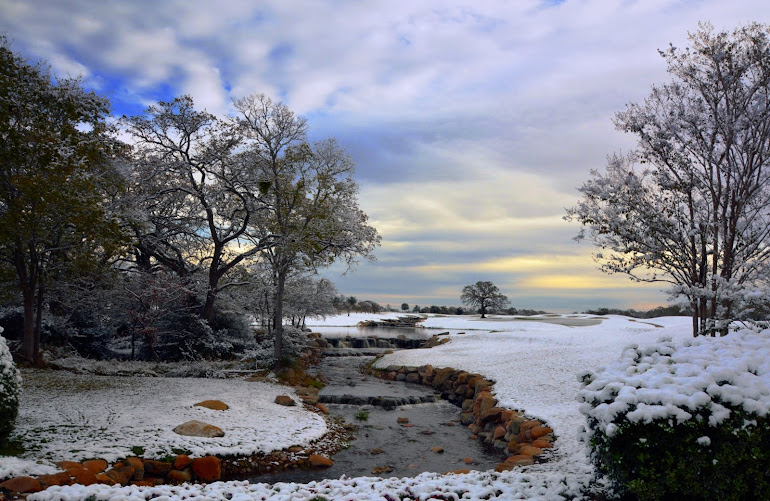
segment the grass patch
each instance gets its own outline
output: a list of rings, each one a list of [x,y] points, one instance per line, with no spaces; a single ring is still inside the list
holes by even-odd
[[[366,421],[368,420],[369,414],[366,410],[361,410],[356,413],[355,417],[357,420]]]

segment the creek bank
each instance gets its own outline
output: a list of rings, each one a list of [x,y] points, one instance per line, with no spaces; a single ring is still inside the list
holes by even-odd
[[[375,367],[376,361],[368,370],[371,374],[386,380],[409,382],[430,386],[444,398],[461,408],[460,423],[466,425],[475,438],[505,455],[506,459],[497,465],[496,472],[510,470],[517,466],[524,466],[544,461],[549,456],[545,453],[554,446],[555,437],[552,429],[539,420],[527,418],[523,412],[499,407],[498,401],[492,394],[494,381],[485,379],[482,375],[448,367],[436,369],[431,365],[415,366],[390,365],[383,369]]]

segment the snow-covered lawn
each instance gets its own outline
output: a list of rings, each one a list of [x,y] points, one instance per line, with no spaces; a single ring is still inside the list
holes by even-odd
[[[325,434],[328,428],[323,418],[299,406],[287,407],[274,403],[276,395],[289,394],[299,401],[291,388],[264,382],[251,382],[239,379],[164,378],[160,377],[110,377],[54,371],[27,370],[23,372],[23,389],[19,416],[15,432],[27,447],[24,458],[50,465],[57,461],[99,458],[111,461],[137,454],[135,447],[142,447],[144,457],[157,458],[182,450],[189,451],[193,456],[240,454],[247,455],[281,449],[294,445],[305,445]],[[172,432],[173,428],[189,420],[197,420],[216,425],[225,431],[225,437],[211,438],[182,436]],[[210,399],[222,400],[231,407],[224,412],[193,405]],[[7,476],[11,467],[11,461],[0,457],[0,478]]]
[[[451,331],[451,342],[431,349],[398,351],[381,359],[379,366],[395,364],[446,366],[477,372],[496,381],[494,391],[502,406],[525,410],[528,415],[546,421],[555,430],[557,446],[549,462],[510,472],[473,472],[467,475],[424,474],[415,478],[389,479],[368,478],[327,480],[304,485],[290,484],[249,484],[242,482],[217,483],[203,486],[109,489],[103,486],[52,488],[29,499],[80,499],[92,494],[101,499],[146,499],[161,496],[177,499],[198,495],[200,499],[311,499],[316,496],[337,499],[427,498],[438,494],[459,499],[574,499],[591,477],[591,469],[584,446],[578,439],[578,430],[585,423],[575,399],[580,386],[578,376],[616,361],[626,345],[652,343],[664,335],[680,341],[690,337],[690,318],[670,317],[639,321],[617,316],[603,318],[572,316],[542,317],[528,321],[511,317],[496,317],[485,321],[473,317],[429,316],[424,327]],[[73,418],[103,426],[107,416],[128,413],[121,425],[143,428],[142,421],[148,416],[158,416],[150,434],[163,444],[165,434],[157,432],[158,427],[173,427],[199,411],[189,407],[200,399],[221,397],[233,406],[249,405],[240,424],[246,436],[248,428],[267,425],[280,435],[260,444],[263,449],[308,439],[320,431],[301,413],[287,415],[283,427],[264,414],[264,408],[273,402],[275,388],[234,380],[210,381],[212,393],[184,394],[182,388],[207,388],[204,380],[179,380],[180,387],[161,390],[157,378],[149,378],[144,391],[134,390],[128,382],[120,388],[94,393],[95,400],[79,406],[86,416]],[[62,422],[49,394],[47,399],[41,395],[32,400],[24,396],[21,426],[28,430],[30,416],[41,406],[41,421]],[[315,324],[329,326],[350,326],[363,319],[394,318],[401,314],[352,314],[328,318]],[[124,394],[133,396],[131,406],[109,407]],[[83,448],[85,444],[73,444],[70,448]],[[293,418],[298,420],[296,425],[287,426]],[[65,408],[77,411],[77,404]]]

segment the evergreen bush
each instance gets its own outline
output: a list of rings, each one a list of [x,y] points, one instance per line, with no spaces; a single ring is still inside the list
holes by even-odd
[[[14,363],[9,349],[4,338],[0,335],[0,443],[4,443],[9,437],[13,429],[18,414],[19,400],[19,394],[21,387],[21,377],[19,372]]]
[[[583,386],[579,394],[580,410],[586,415],[587,426],[584,437],[590,449],[591,459],[606,482],[608,497],[614,499],[645,500],[721,500],[770,499],[770,331],[756,333],[746,330],[720,338],[696,338],[677,345],[668,339],[643,348],[634,345],[625,349],[621,359],[595,374],[589,373],[582,377]]]

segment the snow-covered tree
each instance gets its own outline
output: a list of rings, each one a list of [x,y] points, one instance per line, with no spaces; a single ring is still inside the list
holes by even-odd
[[[195,111],[192,97],[184,96],[149,107],[144,115],[131,117],[124,122],[137,143],[137,167],[134,173],[134,189],[140,194],[142,213],[133,227],[137,242],[136,260],[139,264],[148,262],[151,258],[182,275],[205,270],[205,297],[201,311],[202,318],[208,321],[212,319],[216,297],[223,289],[241,283],[225,280],[229,271],[274,244],[270,231],[254,231],[257,211],[263,210],[260,191],[260,173],[251,156],[238,151],[243,145],[239,129],[233,122],[220,119],[206,112]]]
[[[33,363],[38,360],[41,327],[47,287],[58,274],[76,274],[97,261],[103,261],[117,251],[123,241],[118,222],[107,206],[109,194],[119,190],[122,179],[115,167],[115,161],[123,155],[125,147],[115,140],[107,120],[110,106],[106,99],[84,89],[78,79],[55,79],[42,64],[33,65],[13,53],[4,37],[0,37],[0,229],[0,263],[13,271],[24,309],[22,355]]]
[[[282,359],[282,335],[283,303],[286,281],[293,271],[327,266],[342,258],[350,267],[358,257],[373,259],[373,251],[381,239],[375,229],[367,224],[367,215],[358,208],[357,196],[358,188],[353,178],[354,164],[334,140],[330,139],[311,144],[306,141],[306,120],[297,116],[287,107],[263,95],[254,95],[236,101],[235,106],[239,113],[243,133],[248,139],[252,162],[260,171],[266,209],[259,214],[260,242],[269,236],[276,236],[275,245],[264,250],[262,254],[272,267],[275,285],[274,330],[274,355],[277,363]]]
[[[490,309],[494,310],[505,308],[509,302],[507,296],[499,292],[499,288],[490,281],[479,281],[474,284],[466,285],[462,290],[461,301],[471,307],[480,309],[481,318],[485,318],[486,312]]]
[[[639,148],[627,156],[612,155],[605,172],[592,171],[592,178],[580,188],[583,198],[567,214],[566,219],[579,221],[584,226],[576,239],[587,238],[600,248],[595,256],[604,272],[628,274],[633,280],[668,282],[672,297],[686,297],[693,311],[693,334],[725,329],[727,324],[756,302],[767,302],[770,255],[770,89],[770,43],[767,25],[752,24],[729,32],[716,32],[707,24],[690,36],[691,46],[683,50],[672,46],[662,52],[673,81],[654,88],[645,102],[632,104],[614,118],[617,129],[637,135]]]

